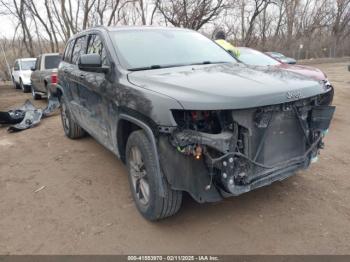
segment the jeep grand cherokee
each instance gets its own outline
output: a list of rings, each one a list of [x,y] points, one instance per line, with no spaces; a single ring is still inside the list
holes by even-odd
[[[314,161],[323,145],[322,140],[328,129],[334,110],[332,106],[333,88],[329,83],[315,80],[299,74],[274,68],[254,69],[240,63],[215,43],[199,33],[187,29],[140,27],[99,27],[81,32],[68,41],[58,72],[58,89],[61,105],[61,116],[65,134],[71,139],[83,137],[86,132],[115,154],[127,165],[130,186],[137,208],[144,217],[150,220],[157,220],[174,214],[179,210],[182,200],[182,192],[187,192],[198,202],[214,202],[230,196],[235,196],[289,177],[298,170],[306,168]]]

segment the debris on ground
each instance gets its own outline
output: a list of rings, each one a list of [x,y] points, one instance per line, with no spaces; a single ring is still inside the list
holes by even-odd
[[[37,193],[46,188],[46,186],[43,186],[39,188],[34,191],[34,193]]]
[[[42,120],[40,119],[49,116],[58,109],[60,105],[58,100],[55,96],[49,99],[48,106],[44,109],[37,108],[32,104],[30,100],[26,100],[23,106],[17,109],[11,110],[7,112],[0,112],[0,124],[10,125],[8,128],[8,132],[15,132],[27,129],[32,127],[38,124]]]

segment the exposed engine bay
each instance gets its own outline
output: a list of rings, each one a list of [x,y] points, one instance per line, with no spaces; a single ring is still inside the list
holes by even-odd
[[[308,167],[310,163],[317,160],[317,156],[324,145],[322,140],[328,130],[335,108],[331,104],[333,97],[333,88],[324,94],[291,102],[275,105],[237,110],[201,111],[193,111],[173,110],[173,116],[179,126],[168,135],[160,138],[160,151],[162,167],[170,183],[174,188],[188,191],[198,202],[215,201],[222,197],[241,194],[251,190],[291,176],[295,171]]]

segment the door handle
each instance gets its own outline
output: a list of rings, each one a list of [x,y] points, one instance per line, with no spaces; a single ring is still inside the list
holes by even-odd
[[[79,77],[80,79],[84,79],[85,78],[85,74],[80,74]]]
[[[64,69],[64,73],[68,73],[70,71],[68,69]]]

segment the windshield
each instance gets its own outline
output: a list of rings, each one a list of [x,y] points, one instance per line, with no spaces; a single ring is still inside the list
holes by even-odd
[[[196,64],[223,63],[236,63],[236,60],[227,52],[212,41],[199,33],[191,31],[179,30],[158,30],[160,29],[148,30],[136,30],[112,32],[111,35],[124,66],[130,70],[155,69],[165,67],[178,66]]]
[[[21,70],[31,70],[32,67],[35,67],[36,60],[30,60],[28,61],[21,61]]]
[[[267,55],[260,52],[256,50],[244,48],[239,48],[240,53],[237,59],[242,62],[249,65],[262,66],[272,66],[281,64],[281,63],[272,58]]]
[[[59,62],[60,64],[61,59],[59,55],[51,55],[49,56],[45,56],[45,69],[53,69],[58,68]]]

